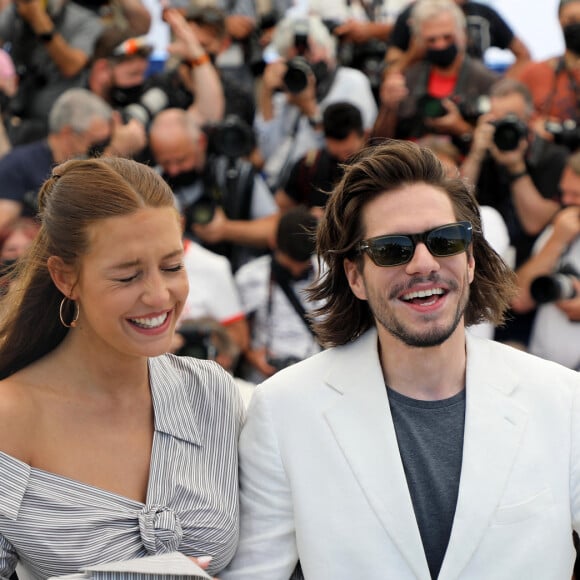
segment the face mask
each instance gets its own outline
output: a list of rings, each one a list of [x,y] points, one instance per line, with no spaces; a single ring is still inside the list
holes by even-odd
[[[113,86],[111,89],[110,96],[111,104],[115,107],[119,108],[124,107],[130,104],[139,102],[140,99],[143,92],[143,85],[142,84],[129,87],[123,87]]]
[[[105,150],[109,145],[111,141],[111,136],[108,137],[96,143],[93,143],[88,149],[86,154],[88,158],[94,158],[102,156]]]
[[[189,186],[196,182],[200,177],[199,173],[195,168],[190,170],[184,171],[172,176],[166,175],[168,174],[163,174],[163,178],[167,183],[173,191]]]
[[[455,60],[458,53],[458,49],[456,44],[452,43],[447,47],[443,49],[427,49],[426,58],[432,65],[442,68],[448,68]]]
[[[564,39],[566,48],[575,54],[580,56],[580,23],[574,23],[568,25],[563,28]]]

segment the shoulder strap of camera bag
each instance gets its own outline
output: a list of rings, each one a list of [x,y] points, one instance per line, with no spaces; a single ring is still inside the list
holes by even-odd
[[[271,269],[270,283],[268,305],[268,315],[270,314],[272,305],[272,294],[273,284],[275,283],[280,287],[299,316],[311,334],[316,338],[313,330],[306,316],[306,312],[287,280],[280,280],[275,277],[274,270]]]

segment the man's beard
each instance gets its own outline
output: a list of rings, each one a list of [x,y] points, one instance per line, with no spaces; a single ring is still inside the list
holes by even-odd
[[[369,306],[377,324],[382,326],[393,336],[408,346],[422,348],[432,347],[441,345],[454,333],[462,319],[469,300],[469,285],[466,274],[464,289],[459,299],[453,320],[446,326],[436,325],[423,332],[412,330],[400,321],[392,309],[386,307],[384,301],[369,300]],[[456,292],[460,286],[456,282],[449,280],[447,284],[449,292]],[[391,294],[400,295],[401,290],[397,289]],[[417,280],[413,280],[410,284],[416,284]],[[431,314],[425,314],[427,320]]]

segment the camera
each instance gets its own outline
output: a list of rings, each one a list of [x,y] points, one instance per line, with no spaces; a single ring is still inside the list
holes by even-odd
[[[212,221],[216,209],[220,204],[228,214],[226,206],[232,205],[232,198],[245,198],[246,188],[253,188],[253,174],[249,175],[245,172],[241,175],[240,164],[247,166],[251,164],[245,158],[252,152],[255,146],[255,137],[252,127],[236,115],[229,115],[225,120],[219,123],[205,124],[203,129],[208,141],[207,148],[208,158],[206,164],[207,168],[203,177],[203,193],[199,198],[184,209],[187,231],[193,223],[203,225]],[[232,215],[237,216],[235,211]]]
[[[252,127],[242,119],[235,115],[228,115],[222,122],[213,124],[207,124],[203,128],[208,140],[208,145],[207,149],[209,155],[222,155],[232,159],[240,157],[245,157],[251,154],[255,146],[255,136]]]
[[[277,372],[292,365],[301,361],[301,359],[297,357],[290,356],[288,357],[272,357],[267,359],[268,364],[275,368]]]
[[[457,95],[453,95],[448,98],[453,101],[458,108],[461,115],[466,121],[475,121],[481,115],[488,112],[490,107],[488,96],[483,95],[471,100],[466,100],[462,99]],[[443,103],[443,99],[427,94],[423,94],[417,101],[417,108],[419,115],[423,118],[439,118],[449,113]]]
[[[562,145],[573,151],[580,147],[580,128],[577,122],[571,119],[567,119],[561,122],[553,121],[547,121],[544,126],[547,131],[552,135],[556,144]]]
[[[495,144],[500,151],[512,151],[517,149],[521,139],[527,136],[528,130],[526,124],[513,114],[508,114],[506,116],[490,123],[495,127],[495,131],[493,139]]]
[[[448,112],[444,106],[441,99],[425,94],[418,99],[417,104],[417,109],[421,117],[426,118],[438,118],[447,114]]]
[[[312,73],[312,69],[306,60],[302,57],[295,57],[287,62],[287,70],[283,78],[284,85],[289,92],[293,94],[297,94],[303,91],[307,87],[308,81],[308,75]]]
[[[176,354],[180,356],[188,356],[200,359],[209,360],[215,360],[218,351],[212,341],[211,330],[192,322],[187,321],[176,331],[183,336],[185,343]]]
[[[530,288],[530,292],[533,298],[537,303],[541,304],[573,298],[576,296],[574,280],[578,279],[578,275],[574,268],[569,266],[565,266],[557,272],[551,275],[537,277],[532,282]]]
[[[138,102],[127,105],[121,110],[121,115],[125,123],[132,119],[139,120],[146,128],[155,115],[167,107],[169,103],[169,99],[166,93],[161,89],[157,87],[152,87],[145,91],[139,98]]]

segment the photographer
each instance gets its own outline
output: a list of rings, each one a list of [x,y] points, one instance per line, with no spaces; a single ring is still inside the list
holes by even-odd
[[[580,71],[580,0],[561,0],[558,4],[558,19],[561,28],[565,46],[564,54],[550,58],[546,60],[527,63],[518,73],[517,78],[528,87],[532,95],[536,111],[535,120],[535,127],[538,132],[549,138],[548,132],[545,126],[546,122],[563,122],[570,121],[574,124],[580,122],[579,94]],[[572,151],[580,145],[580,129],[574,131],[567,137]]]
[[[243,307],[250,324],[251,344],[244,354],[247,365],[242,373],[243,378],[258,383],[282,369],[319,351],[320,347],[312,332],[307,313],[317,305],[307,301],[304,291],[313,281],[317,274],[317,264],[314,258],[314,233],[318,220],[304,207],[296,207],[281,216],[276,233],[276,247],[272,255],[262,256],[242,266],[235,276]]]
[[[51,107],[60,94],[66,90],[81,85],[81,73],[91,58],[96,40],[102,29],[102,25],[96,15],[67,0],[58,1],[54,0],[12,0],[0,14],[0,43],[9,45],[19,79],[19,87],[16,95],[10,102],[8,109],[4,111],[9,137],[13,145],[29,142],[46,136],[48,115]]]
[[[299,205],[304,205],[315,215],[322,217],[328,197],[334,186],[339,180],[348,161],[365,146],[366,138],[360,110],[352,104],[344,102],[337,102],[329,105],[324,111],[323,118],[324,148],[311,150],[293,165],[284,189],[280,189],[275,192],[275,199],[280,211],[284,212]]]
[[[467,23],[467,52],[473,58],[483,60],[487,50],[492,47],[510,51],[516,59],[509,71],[510,75],[521,69],[530,59],[530,51],[521,39],[515,35],[512,29],[499,13],[489,5],[469,0],[454,0],[465,15]],[[400,71],[425,55],[423,50],[412,41],[409,21],[413,8],[412,4],[401,11],[398,16],[389,39],[389,47],[387,51],[386,60],[389,67],[397,67]]]
[[[516,249],[516,268],[528,257],[535,238],[550,221],[560,207],[558,183],[567,157],[566,149],[547,142],[534,132],[531,125],[533,106],[529,92],[524,85],[512,79],[504,78],[490,90],[490,112],[480,118],[474,134],[470,150],[461,167],[461,174],[477,186],[477,196],[480,204],[493,206],[501,213],[508,227],[511,243]]]
[[[373,130],[373,136],[415,140],[429,133],[448,135],[463,154],[467,151],[472,137],[475,120],[481,112],[481,102],[497,78],[482,62],[469,57],[466,52],[467,42],[466,23],[464,14],[452,0],[419,0],[413,5],[412,18],[412,36],[425,52],[425,58],[409,67],[403,72],[387,72],[380,91],[381,103],[379,114]]]
[[[511,244],[515,253],[513,266],[517,268],[528,258],[536,237],[551,220],[560,207],[560,193],[558,185],[568,151],[543,139],[532,129],[532,117],[533,107],[530,95],[525,86],[512,79],[504,78],[493,87],[490,93],[490,112],[480,118],[474,134],[470,150],[461,167],[461,174],[475,185],[477,198],[480,204],[491,206],[500,212],[507,226]],[[534,311],[524,313],[515,311],[508,319],[505,325],[496,329],[495,339],[527,346],[533,322]]]
[[[527,312],[538,306],[529,345],[530,352],[580,371],[580,281],[578,277],[580,272],[580,153],[574,153],[568,160],[560,181],[563,207],[539,238],[535,246],[533,255],[516,272],[518,277],[519,293],[511,305],[516,312]]]
[[[322,113],[328,104],[339,101],[348,101],[362,110],[365,129],[370,129],[376,117],[377,108],[368,79],[362,72],[348,67],[336,67],[336,42],[318,16],[304,18],[285,17],[276,27],[271,47],[275,52],[273,59],[265,67],[258,94],[258,111],[255,124],[260,152],[265,164],[263,170],[268,183],[273,191],[283,185],[291,165],[309,150],[323,146],[323,136],[321,131]]]
[[[253,81],[245,83],[244,67],[231,64],[228,59],[229,51],[233,43],[233,38],[228,34],[226,24],[228,16],[226,12],[215,7],[208,6],[203,8],[191,7],[185,12],[185,18],[190,28],[208,56],[216,72],[222,87],[225,101],[225,113],[221,116],[237,115],[252,125],[254,120],[255,110],[255,89]],[[202,97],[202,92],[208,92],[202,84],[203,79],[193,79],[189,84],[187,80],[192,77],[180,73],[185,87],[189,87],[189,94],[195,103]],[[171,76],[170,70],[166,75]],[[209,118],[206,120],[219,120]]]
[[[221,323],[211,316],[202,316],[185,320],[177,331],[176,336],[179,340],[179,347],[176,354],[180,356],[190,356],[206,360],[213,360],[234,376],[233,380],[238,388],[245,407],[248,407],[256,385],[239,377],[234,374],[238,364],[242,350]]]
[[[111,107],[96,95],[85,89],[73,88],[60,95],[54,104],[49,115],[49,133],[47,138],[16,146],[0,160],[0,182],[2,186],[0,197],[0,240],[10,230],[10,226],[20,217],[34,217],[37,213],[37,194],[42,184],[50,173],[54,165],[75,157],[99,156],[107,147],[112,137],[113,113]]]
[[[145,84],[144,93],[158,89],[162,91],[165,97],[163,108],[175,107],[186,109],[195,116],[199,123],[216,122],[223,118],[226,105],[222,80],[214,64],[214,55],[210,52],[208,39],[204,38],[205,44],[201,42],[203,35],[200,27],[191,19],[201,11],[189,9],[184,16],[177,10],[164,10],[164,19],[171,27],[173,39],[167,50],[173,58],[162,72],[151,76]],[[225,34],[225,23],[221,23]],[[222,14],[214,10],[214,14]],[[212,13],[209,7],[207,12]]]
[[[149,134],[151,152],[163,175],[172,188],[179,206],[187,218],[187,230],[210,249],[228,257],[234,270],[259,252],[245,236],[247,230],[251,230],[253,220],[276,214],[276,206],[272,195],[261,177],[255,173],[251,164],[245,157],[254,146],[251,128],[241,121],[228,119],[220,124],[208,127],[204,131],[187,111],[171,108],[158,113],[151,124]],[[226,219],[238,226],[235,232],[223,233],[219,240],[204,235],[208,227]]]

